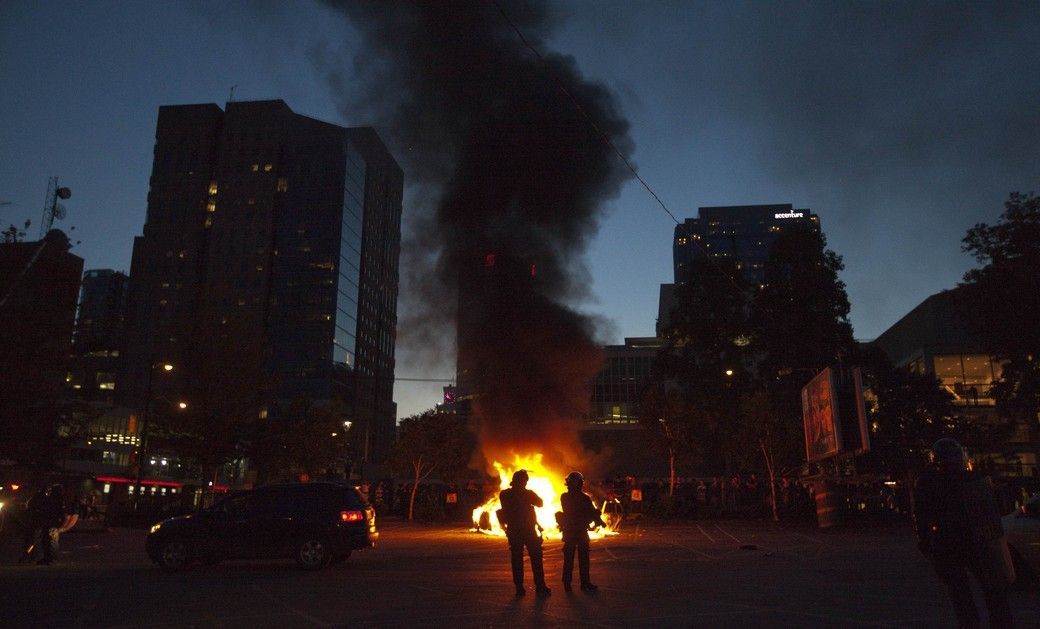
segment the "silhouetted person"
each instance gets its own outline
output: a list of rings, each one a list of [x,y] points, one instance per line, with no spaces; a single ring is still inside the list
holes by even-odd
[[[1007,589],[1014,577],[992,481],[971,471],[963,448],[956,440],[945,438],[934,443],[930,456],[932,467],[918,481],[914,492],[915,522],[919,548],[932,561],[937,573],[949,592],[961,627],[980,627],[980,619],[971,591],[968,574],[972,573],[979,582],[985,599],[991,628],[1013,627]]]
[[[46,565],[53,561],[54,547],[51,530],[62,526],[65,515],[63,500],[63,489],[61,485],[55,485],[46,491],[41,490],[32,497],[28,504],[28,508],[32,532],[26,548],[26,557],[31,560],[37,554],[41,557],[37,563]]]
[[[575,551],[578,557],[580,585],[582,590],[591,591],[598,589],[590,580],[589,552],[590,544],[588,532],[590,525],[606,526],[588,494],[583,493],[584,478],[578,471],[572,471],[565,480],[568,491],[562,494],[561,499],[562,511],[559,518],[559,523],[563,537],[563,552],[564,556],[563,577],[564,588],[568,593],[571,589]]]
[[[529,478],[527,470],[519,470],[513,474],[509,488],[501,491],[499,497],[502,506],[497,515],[506,533],[510,550],[513,579],[518,597],[526,593],[524,586],[523,550],[526,546],[530,560],[536,591],[539,596],[547,596],[552,592],[546,585],[544,577],[542,540],[534,509],[543,505],[543,500],[534,492],[526,488]]]

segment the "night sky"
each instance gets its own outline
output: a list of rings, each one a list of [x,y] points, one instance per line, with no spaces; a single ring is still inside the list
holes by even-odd
[[[873,339],[931,293],[954,286],[973,261],[960,251],[960,239],[975,222],[997,220],[1009,191],[1040,191],[1040,3],[631,3],[577,2],[554,5],[558,26],[538,45],[571,56],[585,76],[610,88],[631,125],[634,163],[680,221],[701,206],[786,202],[818,212],[831,248],[843,256],[856,338]],[[163,104],[225,102],[233,85],[235,100],[282,98],[298,113],[348,126],[379,124],[352,65],[360,37],[340,13],[311,2],[193,3],[13,2],[0,3],[0,202],[0,225],[33,220],[30,236],[37,237],[48,177],[56,175],[73,191],[67,220],[55,226],[71,232],[87,268],[129,269],[132,241],[143,225],[157,109]],[[672,281],[671,242],[674,223],[638,183],[630,180],[609,207],[587,254],[591,296],[581,309],[602,319],[601,342],[653,334],[659,283]],[[397,374],[400,378],[452,378],[452,356],[436,366],[410,358],[414,336],[401,329]],[[398,383],[396,397],[401,417],[439,402],[441,383]],[[409,185],[406,173],[405,231],[430,191]],[[404,286],[399,307],[407,314],[410,294]],[[400,156],[410,148],[390,146]]]

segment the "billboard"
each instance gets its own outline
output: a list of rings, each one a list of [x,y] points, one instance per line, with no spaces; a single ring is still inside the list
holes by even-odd
[[[828,367],[815,376],[802,390],[801,394],[806,445],[806,458],[808,462],[815,462],[844,451],[859,453],[869,451],[870,445],[864,405],[862,377],[859,367],[840,371]]]
[[[801,393],[807,462],[815,462],[837,454],[841,448],[841,427],[837,399],[837,389],[833,369],[827,368],[820,372],[802,389]]]

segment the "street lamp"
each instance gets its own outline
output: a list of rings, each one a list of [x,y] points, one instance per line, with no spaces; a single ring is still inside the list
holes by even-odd
[[[725,372],[724,372],[727,377],[729,377],[733,376],[734,372],[734,370],[732,369],[726,369]]]
[[[154,372],[159,369],[166,373],[172,372],[175,368],[173,364],[165,362],[159,363],[152,359],[149,365],[145,404],[142,419],[138,453],[136,462],[137,466],[133,497],[134,510],[136,512],[141,492],[141,483],[143,472],[143,467],[147,454],[148,429],[152,413]],[[183,410],[187,408],[187,402],[180,401],[175,404],[178,409]],[[165,403],[173,405],[170,401],[160,397]]]

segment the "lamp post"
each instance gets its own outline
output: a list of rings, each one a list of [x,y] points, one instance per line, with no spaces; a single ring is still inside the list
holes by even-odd
[[[153,389],[154,375],[156,370],[160,369],[166,373],[174,371],[174,365],[167,363],[158,363],[153,359],[150,363],[146,391],[146,398],[142,420],[137,459],[137,468],[133,494],[133,508],[136,513],[139,502],[139,498],[142,492],[141,485],[144,464],[147,454],[147,443],[149,426],[152,413]],[[175,406],[182,411],[187,408],[187,402],[180,401]],[[172,405],[167,399],[161,399]]]

